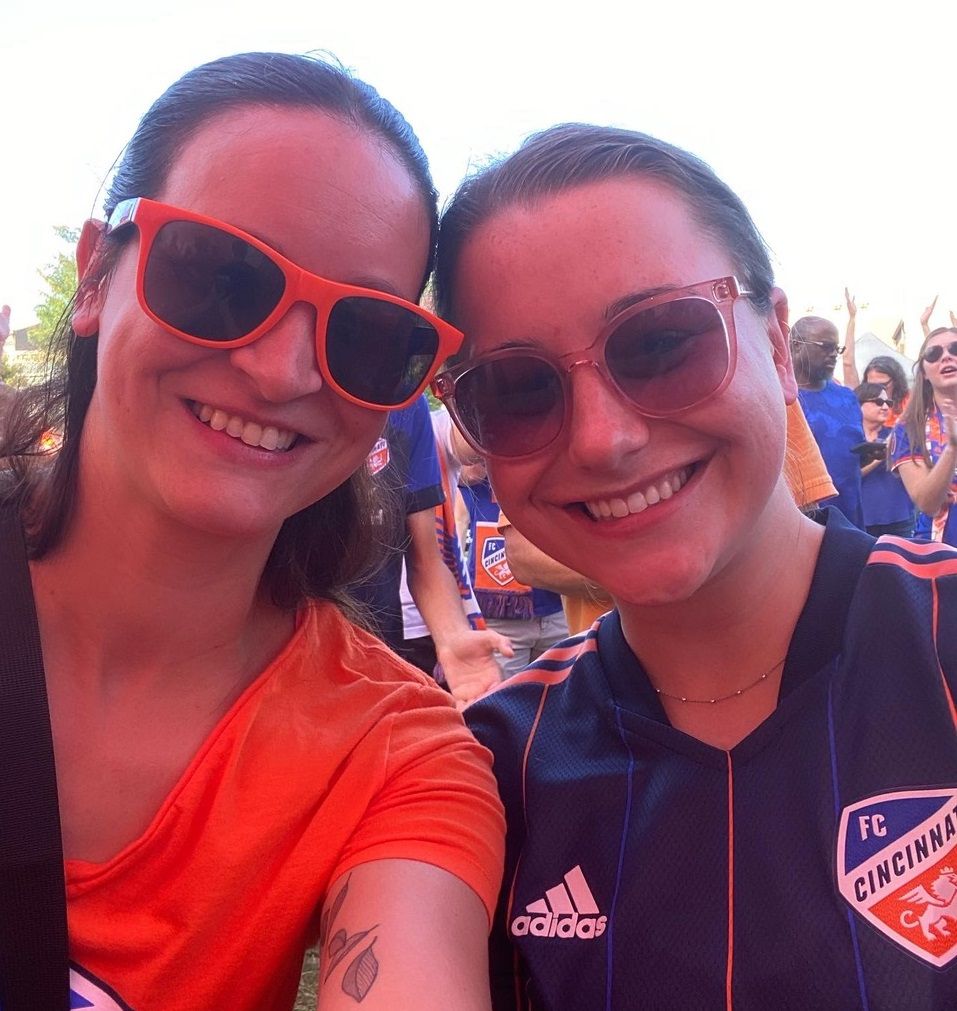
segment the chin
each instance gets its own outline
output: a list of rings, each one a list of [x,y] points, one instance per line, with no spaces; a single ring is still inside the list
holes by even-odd
[[[654,607],[680,603],[689,599],[707,582],[714,569],[701,553],[695,552],[689,544],[683,549],[642,553],[631,559],[626,570],[620,564],[605,573],[604,581],[596,575],[589,576],[605,588],[618,605],[624,604],[639,607]]]
[[[257,495],[244,495],[234,490],[233,494],[227,499],[200,493],[199,495],[189,494],[167,498],[165,504],[169,515],[182,526],[217,539],[258,542],[265,538],[274,539],[287,516],[285,510],[277,510],[277,501],[264,501]],[[289,515],[298,510],[290,507]]]

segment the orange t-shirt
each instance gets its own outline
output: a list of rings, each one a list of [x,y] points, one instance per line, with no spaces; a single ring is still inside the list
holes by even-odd
[[[68,918],[74,989],[94,1006],[169,1011],[289,1011],[295,998],[303,951],[318,935],[318,912],[331,882],[354,866],[377,859],[402,858],[434,864],[456,875],[479,895],[492,916],[499,888],[503,856],[504,821],[487,752],[471,738],[449,697],[371,636],[351,625],[333,605],[321,603],[305,610],[301,624],[282,652],[242,695],[200,749],[144,834],[106,864],[67,861]]]

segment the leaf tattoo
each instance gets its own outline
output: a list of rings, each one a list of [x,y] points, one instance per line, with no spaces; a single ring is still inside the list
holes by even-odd
[[[322,916],[320,934],[320,948],[324,945],[328,930],[333,924],[339,912],[348,892],[349,884],[351,877],[351,873],[334,900],[332,906],[328,908]]]
[[[357,945],[373,930],[379,925],[373,927],[347,937],[345,930],[339,930],[330,943],[328,953],[331,960],[324,979],[328,979],[332,972],[351,950]],[[336,942],[342,935],[341,943]]]
[[[333,928],[348,892],[350,875],[321,919],[320,938],[320,950],[325,947],[325,958],[328,962],[323,980],[327,981],[337,966],[379,925],[351,934],[341,927],[329,938],[329,933]],[[341,984],[342,991],[359,1003],[365,998],[378,976],[379,964],[372,949],[378,937],[374,936],[370,942],[347,966]]]
[[[346,970],[341,984],[343,992],[352,997],[357,1003],[362,1001],[369,991],[377,978],[379,967],[378,961],[373,952],[374,940],[352,961]]]

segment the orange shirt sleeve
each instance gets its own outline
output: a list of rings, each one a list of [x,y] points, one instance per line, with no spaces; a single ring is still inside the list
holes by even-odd
[[[484,902],[491,924],[501,883],[504,858],[504,814],[491,771],[491,754],[470,736],[464,736],[462,722],[450,699],[447,707],[436,704],[434,689],[423,688],[420,697],[421,704],[390,715],[389,744],[384,759],[384,781],[344,849],[329,880],[333,881],[353,867],[369,861],[390,858],[418,860],[445,869],[469,885]]]
[[[822,456],[805,417],[799,401],[795,400],[787,409],[787,442],[784,472],[791,492],[799,506],[806,506],[836,495],[837,491],[828,473]]]

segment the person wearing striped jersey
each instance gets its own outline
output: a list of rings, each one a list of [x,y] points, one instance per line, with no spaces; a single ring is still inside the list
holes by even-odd
[[[436,289],[440,311],[469,335],[464,360],[439,374],[434,385],[465,435],[483,452],[501,506],[517,529],[546,554],[608,590],[616,607],[583,634],[558,645],[466,711],[468,725],[491,751],[508,821],[506,875],[491,944],[496,1009],[847,1009],[954,1008],[957,997],[957,554],[949,546],[867,536],[830,508],[809,518],[796,505],[785,476],[786,413],[798,393],[790,356],[785,295],[775,284],[765,245],[740,199],[697,157],[642,133],[570,123],[533,136],[513,155],[463,182],[442,222]]]

